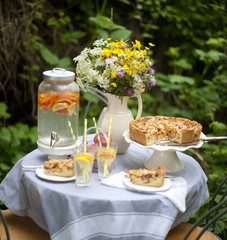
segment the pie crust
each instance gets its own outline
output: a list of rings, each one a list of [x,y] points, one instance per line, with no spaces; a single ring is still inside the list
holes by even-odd
[[[176,142],[180,144],[196,142],[199,140],[202,129],[202,125],[198,122],[183,118],[176,117],[156,116],[147,116],[149,117],[144,117],[131,121],[129,126],[130,134],[130,138],[134,141],[146,146],[151,145],[157,143],[161,141],[169,141]]]

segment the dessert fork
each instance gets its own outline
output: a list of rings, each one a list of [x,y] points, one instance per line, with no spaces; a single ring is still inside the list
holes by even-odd
[[[168,141],[164,141],[157,143],[156,144],[156,145],[165,146],[165,145],[168,146],[185,146],[196,145],[200,142],[207,142],[216,141],[227,140],[227,136],[221,136],[217,137],[203,137],[198,140],[198,142],[188,143],[181,144],[174,142]]]
[[[34,169],[41,168],[44,166],[42,165],[26,165],[22,164],[22,166],[21,164],[22,168],[27,169]]]

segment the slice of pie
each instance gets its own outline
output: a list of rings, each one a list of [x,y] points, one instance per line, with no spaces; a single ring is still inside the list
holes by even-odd
[[[44,161],[44,165],[43,163],[44,168],[44,172],[49,175],[59,176],[64,177],[71,177],[75,175],[75,171],[74,160],[72,159],[68,159],[66,160],[52,160]]]
[[[147,186],[155,187],[159,187],[163,186],[165,177],[166,175],[166,168],[162,166],[161,166],[156,169],[152,168],[148,169],[144,169],[130,170],[128,172],[128,177],[133,184]]]

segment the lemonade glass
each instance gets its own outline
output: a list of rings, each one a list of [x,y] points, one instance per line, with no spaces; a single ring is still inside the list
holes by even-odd
[[[109,177],[111,175],[114,168],[114,160],[116,156],[117,152],[117,147],[119,146],[115,143],[111,142],[109,146],[110,147],[106,146],[99,147],[96,153],[97,160],[98,166],[98,171],[99,179],[101,179]]]
[[[90,184],[91,175],[93,166],[94,158],[94,153],[80,152],[76,154],[75,153],[74,157],[76,169],[76,185],[80,187],[82,187],[89,186]]]

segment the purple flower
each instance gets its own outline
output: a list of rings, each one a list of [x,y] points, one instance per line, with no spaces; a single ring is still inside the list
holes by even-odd
[[[155,72],[156,71],[152,68],[149,68],[148,71],[149,74],[154,74]]]
[[[156,81],[155,78],[151,78],[149,82],[151,87],[152,87],[156,85]]]
[[[133,88],[127,88],[123,91],[127,94],[125,95],[131,96],[135,93],[134,92]]]
[[[144,84],[143,84],[140,86],[142,87],[140,88],[145,90],[146,89],[146,85]]]
[[[116,76],[119,78],[123,78],[124,76],[124,71],[122,70],[119,71],[118,70]]]

